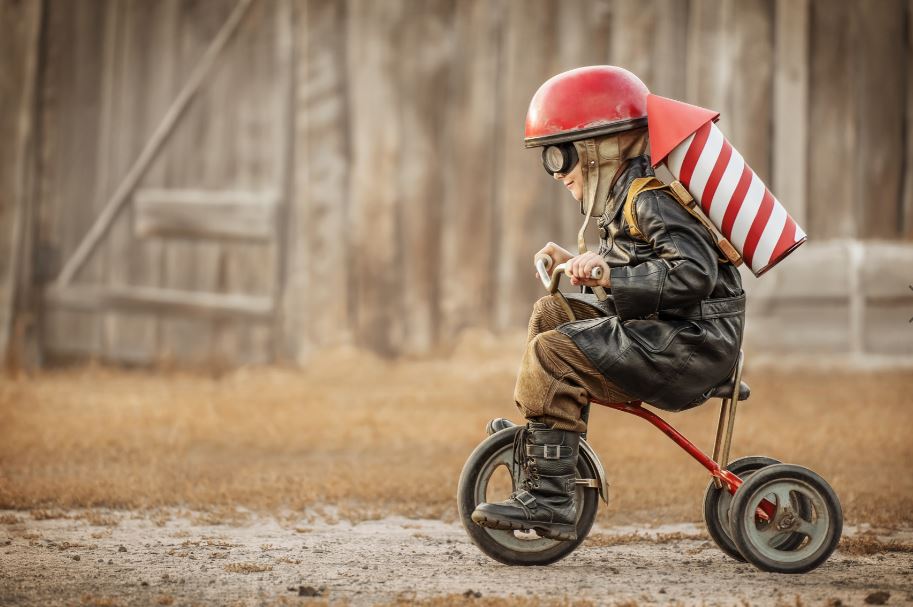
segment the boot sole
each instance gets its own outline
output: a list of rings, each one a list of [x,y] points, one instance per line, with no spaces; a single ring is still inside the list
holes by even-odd
[[[571,541],[577,539],[576,526],[572,525],[553,524],[548,527],[544,527],[532,521],[527,523],[523,523],[508,519],[500,519],[477,512],[473,512],[471,518],[475,523],[483,527],[501,530],[535,531],[541,537],[562,541]]]

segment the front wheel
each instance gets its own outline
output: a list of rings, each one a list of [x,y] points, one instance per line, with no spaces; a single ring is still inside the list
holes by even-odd
[[[804,573],[817,567],[827,560],[836,548],[842,532],[843,516],[839,500],[830,485],[816,473],[804,467],[788,464],[776,464],[762,468],[746,479],[733,496],[730,512],[730,528],[733,540],[741,555],[749,562],[764,571],[783,573]],[[784,538],[796,535],[802,536],[801,543],[783,546]]]
[[[483,553],[500,562],[509,565],[547,565],[564,558],[579,546],[591,529],[598,509],[598,490],[580,485],[576,486],[577,520],[577,540],[562,541],[539,537],[536,533],[494,529],[483,527],[472,521],[471,516],[477,505],[486,501],[493,475],[502,465],[510,472],[512,464],[514,436],[521,427],[517,426],[498,431],[487,438],[473,451],[463,468],[460,478],[458,492],[458,502],[460,518],[471,540]],[[578,478],[592,479],[596,476],[585,458],[580,456],[576,467]]]

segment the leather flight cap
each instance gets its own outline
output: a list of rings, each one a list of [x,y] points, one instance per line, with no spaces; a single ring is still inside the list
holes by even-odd
[[[573,453],[572,448],[566,445],[550,444],[542,445],[526,444],[526,454],[530,457],[540,457],[549,460],[556,460],[565,457],[570,457]]]

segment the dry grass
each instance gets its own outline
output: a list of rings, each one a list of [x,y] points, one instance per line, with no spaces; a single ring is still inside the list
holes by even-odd
[[[314,360],[307,369],[247,368],[216,378],[201,372],[131,371],[92,366],[0,379],[0,508],[31,510],[32,519],[63,517],[65,508],[140,508],[163,526],[169,519],[164,507],[204,511],[197,522],[241,524],[251,511],[310,513],[332,520],[373,518],[393,514],[454,520],[456,483],[464,460],[483,437],[484,422],[499,415],[519,419],[511,399],[521,348],[518,342],[471,337],[447,359],[390,362],[356,351],[336,351]],[[754,392],[738,418],[733,456],[765,454],[810,466],[831,481],[842,501],[849,522],[913,523],[913,444],[908,433],[913,424],[912,377],[909,372],[858,374],[754,371],[750,362],[745,375]],[[592,412],[590,441],[601,455],[611,483],[611,507],[601,509],[600,520],[621,523],[663,523],[700,520],[701,497],[708,480],[703,470],[666,438],[643,421],[611,410]],[[709,450],[715,428],[716,405],[669,416],[680,430]],[[97,523],[114,524],[99,514]]]
[[[594,603],[588,600],[566,598],[562,599],[551,599],[540,597],[485,597],[470,590],[460,594],[455,594],[419,599],[410,594],[405,594],[390,602],[380,604],[381,607],[404,607],[408,606],[429,607],[566,607],[592,607]],[[636,603],[624,603],[617,606],[636,607]]]
[[[913,543],[909,543],[892,540],[885,542],[872,535],[864,534],[851,537],[843,537],[840,541],[838,549],[843,553],[856,556],[868,556],[876,554],[889,553],[913,553]]]
[[[229,563],[224,566],[224,570],[231,573],[242,573],[244,574],[265,572],[273,570],[273,566],[268,564],[250,563]]]
[[[628,534],[616,534],[595,533],[588,536],[586,541],[588,547],[604,547],[642,543],[663,544],[684,541],[705,541],[710,540],[709,536],[702,534],[688,534],[679,532],[652,534],[642,534],[637,532]]]

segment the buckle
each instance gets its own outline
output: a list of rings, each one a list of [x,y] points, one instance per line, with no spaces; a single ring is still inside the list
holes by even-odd
[[[526,490],[519,492],[515,495],[515,499],[519,502],[525,506],[529,507],[536,502],[536,498]]]
[[[527,444],[526,450],[529,457],[541,457],[548,460],[556,460],[561,458],[562,453],[562,449],[566,449],[565,453],[570,454],[570,447],[563,445],[554,444],[536,445]]]

